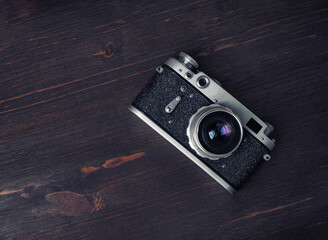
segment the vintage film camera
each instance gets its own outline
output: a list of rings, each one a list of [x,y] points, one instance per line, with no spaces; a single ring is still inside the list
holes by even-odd
[[[269,154],[275,146],[275,140],[268,137],[273,130],[271,125],[262,121],[235,98],[222,88],[218,81],[197,70],[198,66],[197,62],[187,54],[181,52],[178,59],[169,58],[164,65],[157,68],[157,73],[136,98],[129,109],[176,147],[218,182],[232,194],[236,192],[263,159],[267,161],[271,158]]]

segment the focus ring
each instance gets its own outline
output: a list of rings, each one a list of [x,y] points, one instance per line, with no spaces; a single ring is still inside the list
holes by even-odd
[[[213,160],[217,160],[221,158],[225,158],[229,156],[237,149],[241,142],[243,135],[243,129],[242,124],[239,118],[229,109],[220,105],[216,104],[211,105],[202,107],[190,118],[189,123],[187,130],[187,135],[189,139],[189,144],[192,149],[194,149],[199,156]],[[236,131],[239,131],[237,137],[231,146],[229,146],[231,150],[227,152],[221,153],[220,154],[211,152],[206,149],[201,143],[199,136],[199,128],[203,119],[213,113],[222,113],[229,114],[230,118],[233,117],[233,121],[235,121]]]

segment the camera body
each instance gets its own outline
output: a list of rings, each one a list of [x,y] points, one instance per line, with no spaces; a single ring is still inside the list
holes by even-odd
[[[269,139],[269,134],[273,131],[273,127],[260,119],[226,91],[222,87],[218,81],[197,70],[198,66],[197,62],[185,53],[180,53],[179,59],[169,58],[163,66],[158,67],[155,75],[133,102],[129,109],[175,146],[211,176],[232,194],[236,192],[260,163],[264,160],[268,161],[271,158],[269,154],[275,146],[274,139]]]

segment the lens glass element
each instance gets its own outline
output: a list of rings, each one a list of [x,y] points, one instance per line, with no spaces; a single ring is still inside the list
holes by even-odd
[[[199,125],[198,136],[200,142],[203,147],[208,151],[215,154],[224,154],[228,153],[232,151],[237,147],[240,142],[242,131],[239,123],[237,119],[231,114],[227,112],[223,111],[218,111],[209,114],[202,119]]]
[[[216,121],[218,122],[214,122],[210,125],[209,126],[207,132],[208,130],[209,137],[212,141],[225,142],[229,139],[234,132],[232,132],[231,128],[232,128],[230,124],[224,121]]]

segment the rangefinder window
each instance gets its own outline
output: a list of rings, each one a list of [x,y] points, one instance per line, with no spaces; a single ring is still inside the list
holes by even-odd
[[[257,134],[262,128],[262,126],[252,118],[247,122],[246,126],[250,129],[255,133]]]

